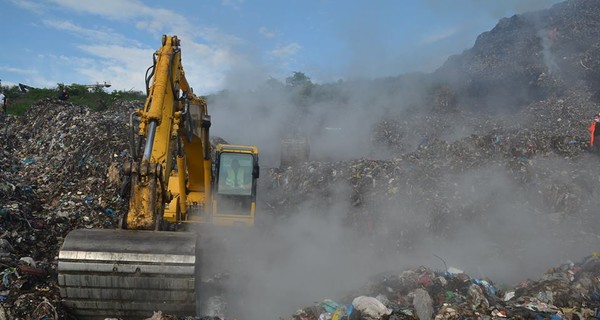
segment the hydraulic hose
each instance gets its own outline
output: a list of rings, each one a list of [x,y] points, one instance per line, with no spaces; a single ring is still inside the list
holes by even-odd
[[[145,78],[146,94],[148,97],[149,93],[150,80],[154,75],[156,63],[156,53],[154,53],[153,56],[153,63],[146,71]],[[150,74],[148,73],[150,70]]]

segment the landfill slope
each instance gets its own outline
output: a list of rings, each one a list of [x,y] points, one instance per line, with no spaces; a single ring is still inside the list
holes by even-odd
[[[1,240],[0,253],[3,280],[0,292],[0,318],[13,319],[32,319],[68,317],[60,302],[57,284],[57,256],[63,239],[68,232],[76,228],[114,228],[126,204],[120,196],[121,177],[119,172],[127,156],[128,113],[134,105],[127,102],[116,103],[108,112],[94,112],[83,106],[77,106],[57,100],[46,99],[34,104],[22,117],[8,117],[2,124],[5,134],[2,138],[0,181]]]
[[[314,225],[325,224],[334,217],[344,222],[347,231],[368,244],[372,252],[365,259],[387,259],[397,257],[400,266],[408,261],[425,265],[396,269],[390,265],[384,274],[374,278],[368,285],[347,295],[328,296],[335,304],[324,301],[300,308],[291,318],[296,319],[317,319],[343,315],[351,309],[366,318],[364,312],[357,311],[353,299],[363,296],[377,297],[390,311],[390,319],[414,319],[419,311],[415,304],[418,290],[424,289],[432,307],[424,314],[432,314],[438,319],[447,319],[483,317],[521,319],[548,317],[571,319],[590,317],[600,305],[596,283],[600,272],[599,257],[591,256],[597,249],[599,224],[596,217],[600,201],[598,170],[599,155],[588,152],[587,124],[596,107],[590,100],[590,92],[576,91],[560,98],[554,97],[528,105],[512,116],[486,116],[460,111],[440,117],[428,116],[424,128],[440,128],[449,123],[459,123],[476,128],[470,135],[449,142],[441,137],[425,141],[411,152],[399,153],[390,160],[359,160],[332,162],[312,162],[269,171],[270,180],[263,197],[274,216],[312,213],[331,216],[315,218]],[[404,142],[393,130],[401,131],[404,119],[388,120],[381,124],[386,130],[373,135],[381,139],[376,143],[399,146]],[[453,274],[445,270],[456,265],[463,272]],[[377,271],[378,261],[372,260],[372,269]]]
[[[495,111],[499,109],[518,110],[523,106],[549,96],[563,93],[567,88],[579,85],[590,89],[596,101],[600,98],[598,86],[598,62],[599,48],[596,39],[600,38],[600,22],[596,18],[600,13],[600,8],[596,0],[570,0],[556,4],[548,9],[502,18],[494,28],[479,35],[473,47],[460,54],[450,57],[443,66],[434,72],[433,76],[449,83],[450,87],[463,98],[461,103],[463,107],[479,110]]]
[[[261,224],[272,225],[313,208],[313,215],[334,215],[354,238],[368,242],[380,256],[418,251],[423,243],[451,241],[462,228],[469,226],[500,239],[523,232],[534,237],[543,231],[571,244],[570,251],[543,252],[553,254],[554,261],[569,257],[584,257],[597,242],[595,214],[598,203],[598,190],[589,187],[599,183],[596,166],[597,156],[587,152],[584,115],[592,110],[577,109],[565,117],[561,112],[570,105],[564,101],[583,102],[587,96],[580,92],[569,99],[551,99],[531,105],[516,117],[523,118],[543,107],[545,116],[558,125],[552,130],[547,130],[546,120],[518,130],[496,118],[464,113],[464,118],[475,123],[486,123],[481,132],[455,141],[434,140],[409,153],[399,154],[391,160],[359,160],[334,162],[311,162],[295,167],[268,169],[261,179]],[[7,318],[48,317],[69,317],[60,302],[56,280],[57,254],[63,237],[74,228],[113,228],[126,205],[120,195],[119,168],[127,158],[128,115],[133,105],[116,105],[103,112],[95,112],[55,100],[40,101],[20,118],[8,118],[7,135],[3,138],[0,194],[2,201],[2,225],[1,252],[3,281],[1,309]],[[512,231],[499,217],[508,198],[511,210],[536,217],[536,229]],[[498,246],[489,249],[487,253],[501,261],[508,250],[517,255],[535,254],[526,250],[528,242],[515,236],[514,241],[498,240]],[[578,306],[591,303],[587,295],[567,301]],[[451,257],[432,249],[449,262],[458,262]],[[509,186],[493,186],[493,181],[505,181]],[[442,264],[438,262],[429,267],[435,270]],[[410,287],[396,290],[409,294]],[[362,291],[360,295],[373,295],[372,291]],[[449,277],[441,273],[429,278]],[[572,286],[578,283],[571,279],[566,285]],[[437,286],[430,294],[446,288]],[[439,306],[441,300],[433,298],[434,305]],[[512,278],[522,278],[517,271]],[[433,117],[429,121],[446,121]],[[462,286],[472,283],[463,279]]]
[[[370,128],[371,154],[358,160],[316,161],[270,170],[270,181],[263,186],[263,199],[275,220],[296,214],[319,216],[311,222],[315,229],[331,233],[330,229],[317,227],[340,220],[347,229],[343,233],[357,235],[356,252],[365,245],[371,250],[363,256],[372,271],[387,270],[368,286],[348,294],[330,294],[323,301],[299,309],[291,318],[298,319],[341,318],[350,309],[358,309],[354,299],[369,296],[384,304],[383,318],[408,319],[430,314],[437,319],[479,318],[530,318],[581,319],[593,316],[599,306],[597,279],[599,275],[597,249],[599,224],[595,215],[600,204],[598,188],[598,155],[589,151],[589,125],[594,114],[600,111],[597,86],[600,56],[598,46],[600,2],[580,0],[560,3],[548,9],[502,19],[495,28],[479,37],[473,48],[451,58],[422,82],[436,85],[419,104],[405,105],[401,100]],[[332,254],[331,262],[341,274],[345,266]],[[364,310],[347,316],[369,318]],[[460,273],[445,272],[457,266]],[[422,305],[432,305],[431,310],[423,310]],[[392,259],[392,264],[377,263]]]

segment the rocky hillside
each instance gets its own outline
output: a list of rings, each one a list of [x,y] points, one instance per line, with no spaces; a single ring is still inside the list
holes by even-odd
[[[497,111],[510,110],[517,110],[533,102],[555,96],[559,97],[571,88],[585,88],[593,92],[595,101],[599,101],[600,93],[598,85],[600,80],[600,23],[597,18],[600,14],[600,2],[593,0],[570,0],[555,5],[547,10],[532,12],[501,19],[493,29],[480,35],[472,48],[450,58],[433,76],[448,82],[459,97],[461,106],[471,109],[484,109]]]

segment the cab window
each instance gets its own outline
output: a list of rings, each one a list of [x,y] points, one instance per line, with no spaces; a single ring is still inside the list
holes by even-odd
[[[252,180],[253,158],[251,154],[222,153],[220,159],[219,166],[218,189],[218,194],[233,195],[252,195]]]

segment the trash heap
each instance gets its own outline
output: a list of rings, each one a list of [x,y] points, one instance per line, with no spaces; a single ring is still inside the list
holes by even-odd
[[[600,4],[593,0],[569,0],[558,3],[547,9],[502,18],[494,28],[479,35],[473,46],[462,53],[451,57],[432,75],[437,79],[448,83],[454,93],[460,97],[460,106],[472,109],[486,109],[492,111],[499,108],[518,111],[522,105],[528,105],[551,95],[560,94],[567,88],[576,86],[589,87],[598,97],[598,57],[600,53],[596,40],[600,35],[600,24],[596,18],[600,13]]]
[[[125,203],[119,196],[121,179],[119,174],[123,159],[127,154],[128,112],[135,105],[128,102],[121,102],[104,112],[92,112],[87,108],[56,100],[47,99],[33,106],[22,117],[8,117],[2,125],[6,135],[2,137],[0,183],[0,257],[2,280],[0,288],[0,319],[55,319],[64,318],[66,314],[61,305],[57,284],[57,256],[63,239],[70,230],[77,228],[113,228],[118,220],[117,213],[122,213]]]
[[[489,279],[472,278],[458,269],[450,267],[447,271],[440,272],[423,267],[375,277],[366,285],[355,293],[336,301],[327,299],[313,305],[298,310],[290,319],[296,320],[349,319],[365,319],[369,320],[384,319],[394,320],[403,319],[559,319],[594,319],[600,316],[600,255],[594,254],[577,263],[569,263],[550,269],[538,280],[526,280],[513,288],[500,287]]]
[[[385,119],[384,132],[377,132],[372,136],[380,138],[372,144],[380,146],[404,146],[413,150],[405,153],[397,152],[388,160],[370,160],[379,158],[375,154],[369,159],[329,162],[314,161],[294,166],[271,169],[269,180],[262,187],[264,200],[273,215],[290,215],[309,204],[321,209],[344,203],[349,220],[356,222],[357,218],[370,215],[371,222],[387,224],[376,214],[394,208],[398,210],[426,213],[430,231],[451,233],[451,226],[476,215],[485,215],[498,201],[475,196],[479,190],[489,189],[490,181],[500,178],[506,180],[512,194],[501,200],[509,200],[516,206],[523,205],[538,213],[546,212],[559,219],[569,219],[575,216],[585,225],[599,203],[598,191],[589,187],[597,182],[596,168],[593,164],[597,159],[588,150],[589,134],[587,130],[591,115],[595,114],[597,106],[589,101],[589,93],[574,91],[570,95],[559,98],[553,97],[530,105],[514,115],[492,116],[466,112],[457,112],[451,115],[433,115],[395,120]],[[423,122],[418,133],[427,139],[415,146],[409,146],[411,138],[400,132],[414,131],[407,126],[419,121]],[[449,140],[440,132],[455,132],[457,125],[468,128],[468,134]],[[489,192],[503,192],[503,186]],[[375,131],[382,128],[376,124]]]
[[[516,189],[510,189],[512,207],[519,208],[527,202],[540,218],[539,226],[554,225],[561,221],[576,221],[580,231],[572,234],[572,241],[587,241],[598,225],[594,221],[599,196],[597,188],[589,188],[598,182],[595,158],[586,148],[588,115],[595,111],[586,94],[574,92],[572,96],[543,100],[529,106],[514,117],[522,122],[511,119],[458,112],[454,115],[465,119],[459,123],[475,128],[470,134],[450,140],[431,134],[432,138],[404,153],[399,152],[389,159],[375,160],[363,159],[334,162],[311,162],[287,168],[268,169],[260,180],[260,213],[283,219],[310,207],[319,208],[315,212],[323,215],[340,214],[327,208],[342,205],[343,222],[356,233],[381,244],[380,250],[408,250],[419,242],[420,236],[450,237],[461,224],[474,219],[484,220],[497,213],[496,207],[506,200],[474,196],[471,190],[483,190],[500,175]],[[56,282],[57,254],[65,235],[74,228],[114,228],[126,205],[120,197],[120,167],[128,157],[129,113],[136,105],[123,102],[101,112],[92,112],[85,108],[54,100],[44,100],[35,105],[23,116],[9,118],[5,123],[0,166],[0,270],[3,282],[0,291],[0,319],[56,319],[69,317],[68,311],[62,307]],[[423,268],[401,271],[398,275],[381,280],[384,285],[365,287],[353,294],[351,299],[340,298],[340,307],[349,305],[357,298],[355,306],[384,304],[386,309],[376,309],[387,317],[409,318],[422,313],[450,318],[482,316],[519,318],[521,312],[540,312],[547,315],[572,312],[589,313],[595,308],[596,271],[591,267],[596,257],[586,262],[558,267],[537,281],[528,281],[514,289],[496,288],[491,279],[474,279],[458,272],[438,272]],[[394,138],[393,130],[406,130],[399,119],[386,129]],[[442,124],[449,122],[445,114],[442,118],[426,117],[426,121]],[[486,292],[485,283],[497,289],[495,295]],[[416,308],[415,304],[428,306],[431,298],[431,309]],[[323,312],[314,309],[311,314],[319,318]],[[393,143],[411,145],[401,138]],[[392,143],[381,137],[380,144]],[[333,315],[339,310],[325,310]],[[311,317],[300,313],[294,317]]]
[[[377,145],[404,145],[404,149],[411,149],[406,127],[418,121],[426,122],[419,133],[428,138],[405,153],[398,152],[389,160],[364,159],[334,162],[312,162],[269,170],[270,181],[263,186],[262,196],[274,216],[300,214],[341,215],[352,232],[371,242],[384,255],[415,250],[421,242],[434,237],[439,242],[450,241],[467,226],[488,234],[500,234],[504,237],[502,251],[514,251],[516,255],[528,242],[510,229],[498,232],[502,225],[499,216],[511,212],[519,213],[506,221],[519,225],[519,215],[535,217],[535,229],[525,231],[532,239],[545,233],[558,235],[570,230],[568,240],[579,246],[593,247],[597,242],[597,209],[600,204],[600,193],[597,189],[599,155],[589,153],[587,125],[598,107],[587,92],[575,90],[561,98],[553,97],[529,105],[514,115],[492,116],[459,111],[449,115],[391,119],[374,127]],[[293,320],[332,319],[500,319],[585,319],[597,316],[596,309],[600,306],[599,256],[595,254],[577,263],[570,263],[549,269],[539,280],[525,280],[515,286],[497,285],[490,279],[473,278],[459,270],[434,271],[426,267],[400,271],[382,278],[337,301],[327,300],[301,309],[292,316]],[[469,134],[449,141],[435,132],[452,132],[457,123],[469,129]],[[489,247],[489,253],[501,261],[504,256]]]

